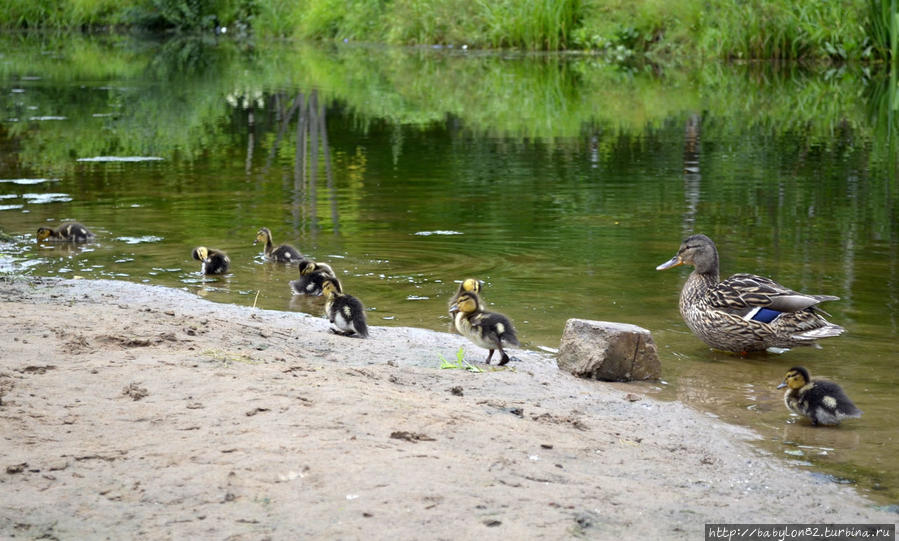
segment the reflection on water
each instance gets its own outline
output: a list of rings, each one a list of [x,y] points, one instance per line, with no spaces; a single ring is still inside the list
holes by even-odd
[[[653,330],[667,383],[645,386],[662,398],[679,399],[759,432],[767,451],[858,483],[884,502],[899,499],[899,452],[894,342],[899,332],[899,233],[895,180],[884,165],[889,146],[851,100],[815,100],[808,93],[858,96],[855,80],[825,83],[809,74],[777,75],[755,83],[741,72],[715,74],[713,86],[674,85],[694,75],[622,77],[582,59],[466,58],[351,50],[237,55],[226,49],[192,49],[189,71],[170,43],[149,65],[134,57],[116,72],[89,73],[16,48],[27,60],[17,72],[15,58],[0,69],[6,90],[0,97],[7,118],[58,115],[67,119],[36,124],[0,121],[0,144],[13,157],[0,162],[0,225],[15,238],[0,245],[0,270],[70,277],[122,279],[185,289],[209,300],[320,315],[324,299],[293,295],[287,283],[297,278],[297,267],[265,262],[253,241],[260,226],[335,269],[346,288],[365,302],[370,324],[448,329],[447,301],[463,277],[481,277],[488,306],[513,318],[525,347],[555,349],[567,317],[631,322]],[[771,276],[792,289],[841,296],[827,308],[848,333],[822,342],[822,348],[743,358],[711,351],[688,332],[677,312],[677,297],[688,271],[655,272],[655,266],[674,252],[686,234],[703,231],[718,243],[723,275],[744,271]],[[840,383],[866,414],[835,429],[814,428],[787,412],[776,386],[793,364]],[[36,228],[68,220],[79,220],[99,235],[88,245],[35,244]],[[226,276],[204,277],[189,252],[199,243],[227,251],[233,263]],[[845,110],[803,111],[797,103],[845,104]],[[46,79],[27,78],[35,68],[47,73]],[[88,58],[97,45],[89,42],[81,53]],[[472,345],[468,357],[482,358]]]

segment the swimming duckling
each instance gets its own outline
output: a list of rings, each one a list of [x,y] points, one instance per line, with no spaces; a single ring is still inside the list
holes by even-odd
[[[663,270],[686,264],[695,266],[681,292],[679,306],[681,315],[687,325],[696,336],[713,348],[740,353],[765,350],[769,348],[780,349],[806,345],[814,346],[817,339],[838,336],[846,330],[840,326],[829,322],[820,314],[827,314],[816,306],[822,301],[839,300],[837,296],[805,294],[791,290],[767,278],[751,274],[735,274],[719,282],[719,262],[717,249],[713,241],[705,235],[698,234],[689,237],[683,241],[676,255],[668,261],[658,266],[656,270]]]
[[[295,248],[287,243],[273,247],[271,232],[268,228],[264,227],[258,231],[254,244],[260,242],[264,242],[264,255],[271,260],[277,262],[289,263],[302,260],[304,256]]]
[[[37,231],[37,241],[60,242],[74,242],[79,243],[86,242],[95,238],[94,234],[81,224],[76,222],[61,224],[59,228],[55,230],[47,227],[40,227]]]
[[[777,388],[789,387],[784,396],[784,401],[788,409],[798,414],[808,417],[814,425],[838,425],[843,418],[857,418],[863,414],[836,383],[818,379],[814,380],[810,379],[809,373],[804,367],[793,367],[787,372],[783,381]]]
[[[454,320],[454,315],[451,309],[458,299],[461,294],[467,292],[471,292],[479,294],[484,285],[484,281],[472,278],[467,278],[460,283],[459,287],[448,303],[448,308],[451,320],[449,325],[451,332],[456,332]]]
[[[225,252],[201,246],[194,249],[191,256],[196,260],[201,261],[201,273],[205,275],[216,274],[224,274],[228,272],[230,265],[230,259]]]
[[[303,294],[313,296],[319,296],[323,294],[322,287],[323,283],[326,278],[337,280],[336,276],[332,268],[327,264],[306,260],[302,260],[298,266],[300,278],[289,282],[290,287],[294,294]],[[338,292],[340,290],[338,281]]]
[[[331,331],[344,336],[357,335],[363,338],[368,338],[368,330],[363,305],[358,299],[350,295],[342,293],[339,281],[334,278],[325,278],[322,285],[323,292],[327,299],[324,309],[325,315],[331,323]]]
[[[503,349],[503,344],[519,345],[516,333],[510,320],[502,314],[484,311],[477,294],[473,292],[463,292],[449,309],[454,316],[454,324],[457,331],[477,345],[488,349],[489,353],[485,364],[489,364],[495,349],[499,351],[502,357],[499,363],[500,366],[507,364],[511,360]]]

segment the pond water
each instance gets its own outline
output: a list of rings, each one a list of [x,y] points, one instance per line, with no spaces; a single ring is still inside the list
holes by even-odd
[[[157,42],[118,37],[5,36],[0,63],[0,226],[12,239],[0,244],[0,271],[33,275],[117,279],[182,288],[217,302],[318,314],[323,300],[290,295],[287,282],[297,277],[297,268],[265,262],[253,242],[259,227],[337,270],[347,291],[364,300],[370,324],[448,329],[447,300],[463,277],[485,279],[485,299],[515,322],[524,347],[554,350],[568,317],[632,322],[652,331],[663,362],[664,382],[639,387],[663,399],[676,399],[761,433],[763,449],[836,482],[855,483],[881,505],[899,504],[899,402],[895,347],[899,325],[899,231],[893,111],[897,83],[851,66],[819,73],[721,65],[683,71],[606,65],[594,58],[379,49],[348,45],[334,48],[188,40]],[[747,271],[771,277],[796,290],[841,296],[824,307],[849,332],[813,348],[743,358],[710,350],[688,332],[678,313],[677,298],[689,269],[655,272],[693,231],[708,234],[719,246],[723,275]],[[866,414],[835,429],[814,428],[788,414],[775,387],[794,364],[840,383]],[[76,219],[98,233],[96,242],[76,247],[35,243],[36,228]],[[225,250],[233,261],[230,275],[202,279],[190,251],[198,244]],[[466,357],[479,361],[485,352],[471,345]]]

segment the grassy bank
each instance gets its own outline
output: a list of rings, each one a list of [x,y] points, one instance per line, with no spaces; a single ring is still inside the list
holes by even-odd
[[[11,28],[91,29],[102,28],[142,28],[179,31],[212,31],[225,28],[267,37],[360,41],[402,45],[438,45],[474,48],[513,48],[529,50],[584,50],[605,53],[622,62],[637,54],[658,58],[799,59],[812,60],[883,59],[895,54],[897,38],[896,0],[749,0],[734,3],[727,0],[685,0],[679,3],[662,0],[497,0],[492,2],[463,0],[193,0],[11,0],[0,7],[0,26]]]

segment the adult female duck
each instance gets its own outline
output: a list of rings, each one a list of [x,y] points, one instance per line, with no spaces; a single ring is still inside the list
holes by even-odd
[[[692,332],[711,347],[727,351],[742,353],[776,348],[780,349],[806,345],[815,345],[815,340],[840,335],[845,329],[824,319],[816,305],[822,301],[839,300],[836,296],[803,294],[789,289],[767,278],[750,274],[736,274],[720,282],[717,247],[709,237],[699,234],[690,237],[683,241],[677,254],[670,260],[658,266],[656,270],[664,270],[684,264],[694,265],[694,270],[688,278],[681,293],[679,306],[682,317]]]

